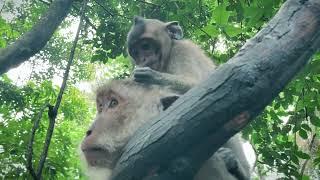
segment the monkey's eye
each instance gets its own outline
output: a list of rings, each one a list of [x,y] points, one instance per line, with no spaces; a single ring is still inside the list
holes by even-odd
[[[109,108],[113,108],[117,106],[118,105],[118,101],[114,98],[112,98],[109,104]]]
[[[103,106],[102,102],[101,104],[100,102],[97,107],[98,112],[102,112]]]

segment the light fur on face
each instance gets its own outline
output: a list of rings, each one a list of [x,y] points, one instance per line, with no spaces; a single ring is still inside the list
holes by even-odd
[[[90,179],[104,179],[109,178],[117,160],[120,156],[124,147],[133,135],[143,124],[159,114],[163,109],[160,99],[163,97],[171,96],[175,94],[164,88],[160,88],[155,85],[146,85],[140,84],[131,80],[113,80],[100,86],[96,90],[97,103],[101,103],[101,101],[108,101],[113,98],[118,100],[117,106],[97,113],[90,128],[90,133],[83,141],[81,154],[83,162],[86,162],[87,168],[87,174]],[[91,149],[98,149],[99,151],[106,152],[106,155],[101,155],[101,157],[89,163],[86,158],[83,149]]]

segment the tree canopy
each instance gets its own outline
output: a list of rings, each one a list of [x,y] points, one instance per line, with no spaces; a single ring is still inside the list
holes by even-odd
[[[185,36],[200,45],[217,64],[223,64],[233,57],[249,38],[253,37],[275,14],[283,3],[283,0],[241,0],[237,1],[225,0],[179,0],[175,1],[163,0],[106,1],[98,0],[92,0],[87,2],[79,39],[69,77],[57,116],[51,143],[42,174],[44,178],[71,179],[86,179],[80,164],[77,149],[80,141],[83,137],[93,117],[95,110],[92,101],[92,93],[85,82],[94,82],[93,85],[109,78],[124,78],[130,74],[132,67],[126,53],[126,37],[134,14],[166,21],[174,20],[179,21],[183,27]],[[71,7],[64,6],[68,15],[64,20],[53,27],[47,26],[54,35],[48,35],[48,40],[37,37],[46,42],[39,48],[23,59],[24,63],[17,68],[10,67],[0,77],[0,178],[31,178],[30,173],[27,169],[27,148],[35,120],[46,104],[55,105],[60,86],[70,55],[77,25],[82,7],[82,1],[68,1]],[[258,156],[255,166],[257,176],[262,177],[277,172],[277,176],[286,179],[298,178],[309,179],[319,178],[320,153],[319,149],[320,105],[320,54],[316,53],[302,71],[296,76],[264,111],[243,130],[243,134],[251,143]],[[5,0],[0,5],[0,66],[3,59],[8,59],[2,55],[9,52],[22,37],[26,36],[34,29],[40,18],[54,8],[54,3],[59,4],[63,1],[23,0],[19,1],[11,0]],[[40,123],[33,144],[33,163],[36,168],[39,162],[50,119],[47,108],[42,114]],[[65,17],[61,14],[60,21]],[[23,50],[23,56],[27,56]]]

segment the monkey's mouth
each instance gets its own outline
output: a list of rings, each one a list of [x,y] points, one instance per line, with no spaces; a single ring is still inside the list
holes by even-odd
[[[106,167],[111,169],[115,166],[116,160],[119,157],[115,154],[119,154],[117,153],[110,153],[105,149],[101,147],[91,147],[93,148],[82,149],[83,152],[87,161],[88,165],[98,167]]]
[[[144,63],[143,63],[139,66],[144,67],[151,67],[158,62],[156,61],[158,60],[144,60]]]

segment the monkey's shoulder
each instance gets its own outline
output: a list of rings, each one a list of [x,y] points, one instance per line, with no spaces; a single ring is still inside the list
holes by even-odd
[[[193,67],[192,69],[196,68],[195,67],[195,66],[200,68],[201,70],[210,71],[216,67],[212,59],[210,59],[202,49],[196,44],[190,40],[176,40],[175,39],[174,44],[172,51],[172,56],[170,57],[175,57],[175,61],[180,61],[178,62],[173,62],[180,66],[182,62],[186,67]],[[194,70],[198,71],[199,69]]]
[[[197,44],[190,40],[186,39],[181,39],[183,40],[174,40],[174,47],[172,48],[179,50],[177,49],[182,50],[189,50],[200,51],[198,50],[202,51],[202,50]]]

